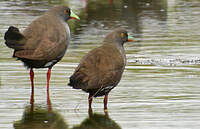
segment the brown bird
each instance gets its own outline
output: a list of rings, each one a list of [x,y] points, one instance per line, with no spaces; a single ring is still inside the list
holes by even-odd
[[[75,89],[81,89],[86,92],[89,93],[88,102],[89,100],[89,110],[92,109],[91,106],[92,102],[92,98],[105,95],[104,100],[104,109],[106,112],[107,108],[107,101],[109,92],[120,82],[126,63],[126,58],[125,51],[123,46],[125,42],[129,42],[133,41],[131,36],[128,36],[127,32],[125,29],[119,28],[121,29],[117,29],[106,36],[103,42],[103,45],[90,51],[89,53],[82,58],[81,62],[75,70],[74,74],[70,77],[70,81],[68,85],[73,87]]]
[[[26,67],[31,69],[30,70],[30,77],[32,89],[32,93],[34,89],[34,75],[33,68],[48,68],[47,77],[47,91],[49,91],[49,82],[51,73],[51,69],[57,62],[61,60],[65,53],[69,43],[70,39],[70,32],[69,27],[66,21],[70,19],[78,19],[80,18],[71,11],[69,7],[63,6],[58,6],[49,10],[37,19],[35,20],[21,33],[18,28],[11,26],[9,28],[5,34],[4,38],[6,42],[5,43],[8,47],[14,49],[13,57],[15,57],[23,62]]]

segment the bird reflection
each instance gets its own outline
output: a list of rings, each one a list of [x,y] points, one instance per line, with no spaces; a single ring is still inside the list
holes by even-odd
[[[30,111],[32,111],[33,113],[34,109],[34,89],[32,89],[31,92],[30,105],[31,106]],[[47,90],[47,105],[48,111],[51,111],[52,109],[50,97],[49,92],[49,90]]]
[[[34,94],[32,91],[30,105],[26,106],[23,114],[22,119],[14,122],[14,129],[68,129],[68,126],[65,121],[63,117],[57,112],[53,110],[52,109],[51,101],[49,95],[49,93],[47,93],[47,104],[46,106],[37,104],[34,104]]]
[[[39,105],[35,106],[35,107],[33,111],[31,111],[31,107],[30,106],[26,106],[25,109],[22,119],[14,122],[14,129],[68,129],[68,126],[65,122],[63,118],[58,112],[54,111],[49,112],[47,109]]]
[[[21,120],[15,121],[13,127],[14,125],[14,129],[69,129],[69,127],[65,121],[65,120],[59,113],[52,109],[52,106],[49,94],[49,92],[47,92],[47,105],[35,104],[34,101],[34,91],[31,92],[30,105],[29,105],[26,106]],[[110,118],[107,109],[104,114],[93,113],[92,109],[91,107],[88,111],[88,116],[90,116],[84,119],[80,124],[73,127],[70,129],[121,129],[121,128],[115,121]]]
[[[72,128],[73,129],[121,129],[121,127],[113,120],[108,116],[108,112],[105,112],[105,114],[93,113],[91,109],[87,112],[89,113],[89,117],[84,120],[83,121],[80,125],[77,125]]]

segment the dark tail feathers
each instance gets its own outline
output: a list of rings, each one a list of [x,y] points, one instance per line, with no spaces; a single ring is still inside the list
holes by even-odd
[[[70,78],[70,82],[67,84],[75,89],[81,89],[80,84],[80,83],[77,79],[75,75],[72,75]]]
[[[23,49],[23,47],[26,41],[25,37],[21,34],[18,28],[11,26],[10,26],[4,36],[5,42],[6,40],[5,44],[10,48],[14,48],[12,49],[18,50]]]
[[[73,87],[75,89],[85,89],[87,87],[88,83],[88,79],[86,74],[82,72],[78,71],[76,71],[70,78],[70,83],[68,85]]]

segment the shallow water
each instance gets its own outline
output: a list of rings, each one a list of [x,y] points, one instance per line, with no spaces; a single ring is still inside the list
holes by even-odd
[[[200,129],[200,83],[199,79],[200,75],[200,53],[199,55],[200,47],[200,25],[200,0],[150,0],[87,0],[66,1],[62,0],[34,0],[30,1],[24,0],[1,0],[0,3],[0,95],[0,128],[5,129],[11,129],[17,126],[23,128],[43,127],[45,123],[49,123],[46,114],[48,115],[46,97],[46,75],[47,69],[41,69],[35,70],[35,106],[40,105],[37,111],[41,111],[41,117],[44,116],[46,120],[40,119],[35,121],[31,119],[29,125],[26,123],[21,124],[19,120],[23,120],[23,113],[29,111],[30,95],[30,90],[29,71],[25,68],[21,62],[12,58],[12,50],[5,46],[3,38],[5,32],[10,25],[16,26],[22,30],[32,21],[44,13],[47,9],[56,5],[69,5],[80,17],[82,21],[70,22],[72,37],[69,49],[63,59],[53,67],[50,85],[50,94],[53,113],[49,116],[55,117],[59,122],[63,124],[63,128],[73,128],[77,127],[84,128],[83,123],[89,119],[87,98],[87,94],[79,90],[75,90],[67,86],[69,78],[83,55],[93,48],[99,46],[105,35],[113,29],[121,26],[126,28],[135,39],[135,42],[125,44],[128,62],[122,79],[118,86],[110,93],[108,106],[109,118],[105,118],[103,110],[103,97],[94,99],[93,108],[93,112],[100,115],[95,115],[90,119],[99,118],[103,121],[112,121],[115,128],[130,129],[150,129]]]

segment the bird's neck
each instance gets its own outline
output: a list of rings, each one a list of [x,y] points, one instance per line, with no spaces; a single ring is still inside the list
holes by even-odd
[[[103,45],[110,46],[112,48],[116,49],[123,55],[125,55],[125,51],[123,45],[121,43],[113,42],[103,42]]]
[[[113,41],[115,42],[111,41],[104,41],[103,44],[108,45],[112,45],[112,46],[117,48],[120,49],[124,49],[123,44],[120,42]]]
[[[105,43],[105,42],[102,44],[106,46],[104,47],[109,47],[109,49],[114,49],[118,51],[122,57],[123,59],[124,65],[126,65],[126,56],[125,51],[123,45],[118,44],[114,43]]]

